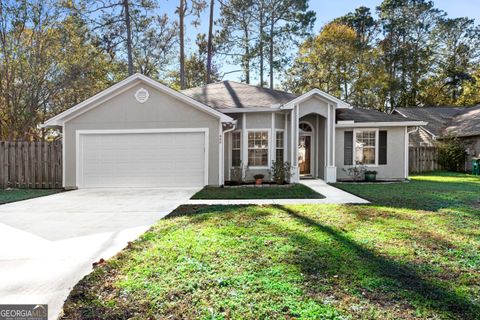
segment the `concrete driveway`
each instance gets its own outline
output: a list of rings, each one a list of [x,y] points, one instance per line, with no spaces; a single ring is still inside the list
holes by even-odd
[[[65,299],[72,288],[80,279],[91,271],[93,262],[111,257],[144,232],[155,222],[166,215],[179,205],[187,201],[198,189],[87,189],[66,192],[49,196],[13,203],[0,206],[0,304],[49,304],[49,319],[56,319]]]

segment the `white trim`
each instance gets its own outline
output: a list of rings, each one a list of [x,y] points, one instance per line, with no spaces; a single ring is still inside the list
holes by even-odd
[[[299,104],[310,98],[311,96],[316,95],[317,95],[332,102],[337,105],[335,106],[338,108],[347,108],[351,109],[352,107],[351,105],[346,102],[339,99],[327,93],[315,88],[300,96],[290,101],[283,106],[282,109],[289,109],[294,108],[294,106]]]
[[[229,169],[230,171],[232,167],[233,169],[233,160],[232,156],[233,148],[233,134],[236,133],[240,133],[240,146],[238,150],[240,151],[240,161],[242,164],[242,144],[243,138],[242,129],[237,129],[230,132],[229,149]]]
[[[247,124],[247,118],[246,113],[242,113],[242,128],[241,149],[241,155],[242,175],[243,179],[247,178],[246,177],[246,172],[248,164],[248,157],[247,142],[248,144],[247,137],[247,128],[246,130]]]
[[[355,159],[356,155],[356,137],[357,131],[375,131],[375,163],[373,164],[362,164],[366,167],[372,168],[379,167],[379,129],[377,128],[354,128],[353,131],[353,155],[352,163],[354,164],[356,163]]]
[[[286,150],[288,145],[288,139],[286,139],[286,138],[288,134],[288,117],[287,113],[284,113],[284,150],[284,156],[283,161],[286,162],[287,160],[287,154]]]
[[[268,154],[267,159],[267,166],[250,166],[248,163],[248,152],[249,148],[248,147],[248,133],[251,132],[259,132],[266,131],[268,136],[267,137],[267,141],[270,143],[271,132],[271,128],[251,128],[246,130],[247,139],[246,143],[247,149],[246,151],[247,155],[247,168],[256,170],[259,169],[268,169],[270,168],[269,164],[271,163],[271,146],[269,145],[267,149]]]
[[[274,130],[275,134],[273,135],[272,133],[272,136],[274,136],[274,150],[273,154],[275,155],[275,161],[277,161],[276,157],[277,145],[277,138],[276,136],[277,132],[282,132],[283,134],[283,147],[280,149],[283,149],[283,157],[282,161],[285,162],[286,156],[286,144],[287,146],[286,139],[286,131],[283,129],[276,129]]]
[[[232,113],[253,113],[257,112],[261,113],[270,112],[277,112],[282,109],[278,106],[274,106],[276,107],[271,106],[273,107],[256,107],[236,108],[220,108],[216,109],[216,110],[225,114]]]
[[[404,175],[405,179],[408,179],[409,173],[409,136],[408,129],[409,128],[405,127],[405,135],[404,137],[405,141],[404,154],[405,152],[404,159]]]
[[[401,121],[397,122],[367,122],[348,124],[337,123],[336,126],[338,128],[354,128],[356,127],[361,128],[382,127],[389,127],[410,126],[422,126],[427,124],[426,122],[418,121]]]
[[[223,122],[219,121],[219,129],[218,135],[219,139],[218,152],[219,150],[218,161],[218,185],[221,186],[224,184],[224,176],[223,178],[224,172],[224,160],[223,158],[224,154],[223,131],[222,123]]]
[[[276,161],[276,137],[275,118],[276,117],[275,113],[272,113],[271,116],[271,131],[270,142],[271,140],[270,147],[270,151],[271,155],[270,159],[271,159],[268,165],[270,166],[272,161]]]
[[[223,122],[233,122],[232,118],[212,108],[193,99],[182,93],[168,87],[148,77],[137,73],[112,86],[88,99],[47,120],[43,125],[44,127],[53,126],[58,126],[99,105],[94,103],[103,98],[107,98],[111,95],[117,95],[116,91],[122,90],[124,91],[134,86],[139,82],[143,82],[167,94],[187,103],[196,108],[218,118]]]
[[[82,153],[80,149],[80,138],[82,135],[99,134],[120,134],[139,133],[143,134],[154,133],[176,133],[195,132],[204,133],[205,138],[204,153],[204,185],[208,185],[208,166],[209,144],[209,128],[170,128],[168,129],[125,129],[103,130],[75,130],[76,152],[76,161],[75,165],[76,177],[76,187],[81,188],[83,187],[82,174],[83,164],[81,156]]]
[[[66,161],[65,157],[66,153],[65,146],[66,133],[65,129],[65,125],[63,123],[62,128],[62,188],[65,188],[66,186],[66,180],[65,182],[66,176]]]
[[[315,114],[315,130],[316,134],[315,135],[317,143],[316,157],[317,159],[315,166],[315,177],[319,178],[319,149],[320,149],[318,145],[320,141],[319,130],[319,115],[317,114]]]

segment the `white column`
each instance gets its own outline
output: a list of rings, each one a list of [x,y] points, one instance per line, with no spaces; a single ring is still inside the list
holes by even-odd
[[[335,106],[328,103],[327,131],[327,162],[325,165],[325,178],[326,182],[336,182],[336,174],[335,157],[334,152],[335,154]]]
[[[287,141],[288,134],[287,136],[288,130],[288,117],[287,113],[284,113],[284,133],[283,137],[284,141],[284,153],[283,151],[284,156],[283,161],[286,162],[287,160],[287,150],[288,140]]]
[[[219,126],[219,186],[222,186],[224,183],[224,137],[222,124],[220,121]]]
[[[242,127],[241,148],[241,156],[242,172],[242,176],[244,180],[246,177],[246,170],[248,163],[248,139],[246,121],[247,123],[247,118],[246,113],[242,113]]]
[[[275,123],[275,119],[276,115],[273,111],[271,117],[271,126],[270,145],[271,159],[270,161],[276,161],[276,151],[275,153],[276,147],[276,132],[275,127],[276,129]],[[270,166],[271,164],[271,162],[267,165]]]

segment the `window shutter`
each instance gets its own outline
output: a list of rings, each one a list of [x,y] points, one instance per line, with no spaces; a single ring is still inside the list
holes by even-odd
[[[379,131],[379,165],[386,165],[387,163],[387,131]]]
[[[353,131],[345,131],[344,134],[344,165],[353,165]]]

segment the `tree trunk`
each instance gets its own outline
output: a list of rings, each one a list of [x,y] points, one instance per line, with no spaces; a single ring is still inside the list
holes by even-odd
[[[244,38],[245,44],[244,42],[245,53],[243,59],[242,66],[244,70],[245,80],[247,84],[250,84],[250,42],[249,35],[248,26],[246,26],[244,32],[245,30],[245,40]]]
[[[212,71],[212,65],[213,43],[213,28],[214,4],[215,0],[211,0],[210,5],[209,29],[208,37],[207,60],[207,77],[206,81],[207,83],[211,83],[212,81],[211,77]]]
[[[264,83],[264,42],[263,44],[264,36],[264,18],[263,5],[260,9],[259,34],[259,44],[260,72],[260,86],[263,87]]]
[[[180,0],[179,11],[179,30],[180,52],[180,86],[182,90],[186,89],[185,82],[185,59],[184,44],[185,46],[184,39],[184,26],[185,4],[185,0]]]
[[[123,0],[124,12],[125,18],[125,22],[127,34],[127,39],[126,41],[127,45],[128,67],[128,72],[129,76],[133,74],[133,65],[132,46],[131,25],[131,20],[129,10],[129,0]]]
[[[274,18],[275,18],[274,14],[274,10],[273,8],[271,14],[270,33],[270,37],[269,42],[270,40],[269,57],[269,70],[270,84],[270,88],[273,89],[274,85],[274,81],[273,77],[274,71],[273,73],[274,65],[274,37]]]

